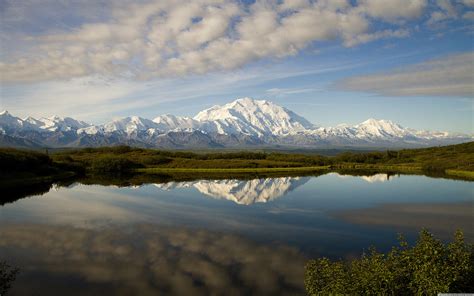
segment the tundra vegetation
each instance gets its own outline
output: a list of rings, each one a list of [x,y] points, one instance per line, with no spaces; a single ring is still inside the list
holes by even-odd
[[[209,174],[213,173],[271,173],[324,171],[364,171],[398,173],[411,173],[447,175],[468,179],[474,179],[474,142],[463,144],[431,148],[378,151],[362,153],[354,152],[344,152],[331,157],[312,153],[252,152],[248,151],[232,152],[210,152],[202,153],[183,151],[172,151],[136,148],[126,146],[91,148],[57,151],[52,153],[4,148],[0,149],[0,175],[1,179],[18,180],[41,178],[62,178],[73,175],[96,174],[107,174],[146,173],[158,174],[183,173]]]

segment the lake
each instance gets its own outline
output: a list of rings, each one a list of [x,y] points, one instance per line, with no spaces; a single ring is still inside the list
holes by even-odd
[[[474,242],[474,183],[415,175],[397,175],[377,174],[369,176],[354,176],[331,173],[315,177],[284,177],[247,180],[202,180],[158,183],[127,187],[74,184],[66,186],[54,186],[45,193],[22,198],[0,206],[0,259],[21,269],[8,295],[157,295],[164,294],[187,295],[284,295],[304,294],[304,264],[307,259],[322,256],[333,258],[355,258],[372,245],[384,252],[397,243],[398,233],[403,233],[409,242],[413,243],[418,232],[425,227],[444,241],[450,240],[455,229],[463,228],[467,242]]]

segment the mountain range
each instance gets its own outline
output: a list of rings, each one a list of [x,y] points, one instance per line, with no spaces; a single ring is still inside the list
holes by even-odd
[[[339,125],[335,127],[320,127],[310,122],[292,111],[266,100],[257,100],[249,98],[242,98],[221,106],[215,106],[200,112],[192,118],[175,116],[170,114],[161,115],[151,120],[136,116],[125,117],[100,125],[91,124],[68,117],[55,116],[37,119],[30,117],[22,119],[4,111],[0,113],[0,146],[27,147],[86,147],[124,145],[152,148],[205,148],[268,147],[295,148],[356,147],[418,147],[453,144],[472,141],[473,135],[423,131],[405,128],[389,120],[369,119],[357,125]]]

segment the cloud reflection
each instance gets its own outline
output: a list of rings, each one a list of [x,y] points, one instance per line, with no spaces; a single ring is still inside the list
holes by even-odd
[[[134,295],[252,295],[303,294],[303,269],[305,258],[295,249],[279,245],[262,245],[238,236],[213,232],[180,228],[165,228],[145,224],[123,227],[109,227],[101,229],[88,229],[65,226],[19,225],[10,224],[0,226],[0,255],[8,257],[11,262],[19,265],[22,271],[11,291],[12,295],[29,294],[38,292],[45,295],[97,294],[107,290],[107,294]]]
[[[396,177],[400,177],[398,175],[382,174],[374,174],[376,175],[366,176],[361,176],[361,180],[362,179],[370,183],[374,183],[390,181],[390,179],[392,179]]]
[[[331,173],[328,175],[334,175],[338,177],[339,178],[359,178],[369,183],[379,183],[389,181],[400,177],[400,175],[382,173],[367,175],[361,175],[361,176],[345,174],[335,173]]]

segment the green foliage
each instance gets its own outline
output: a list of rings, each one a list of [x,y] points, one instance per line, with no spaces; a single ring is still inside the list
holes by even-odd
[[[92,148],[77,149],[47,154],[29,151],[10,149],[0,149],[0,176],[20,178],[22,176],[12,174],[19,172],[25,177],[51,175],[66,171],[73,172],[78,175],[82,175],[89,171],[105,173],[119,173],[140,167],[151,168],[225,169],[250,168],[258,169],[265,168],[286,168],[330,166],[332,170],[369,170],[373,172],[419,172],[424,171],[432,175],[442,175],[447,172],[460,178],[472,179],[472,175],[465,172],[474,172],[474,142],[464,144],[422,149],[407,149],[396,151],[373,152],[363,153],[346,152],[332,157],[310,154],[251,152],[252,151],[200,153],[181,151],[171,151],[137,148],[125,146]]]
[[[472,292],[474,288],[474,249],[472,245],[466,245],[461,231],[456,231],[453,243],[445,245],[435,238],[426,230],[422,230],[416,245],[410,248],[402,238],[399,247],[395,247],[386,255],[379,253],[374,249],[370,249],[369,254],[363,254],[361,258],[349,262],[345,261],[339,261],[333,262],[326,258],[310,260],[306,265],[305,284],[308,295],[434,295],[441,293]]]
[[[133,161],[125,157],[116,156],[110,155],[105,155],[94,159],[91,165],[91,170],[95,173],[104,173],[119,174],[130,171],[135,168],[141,167],[140,165]]]

